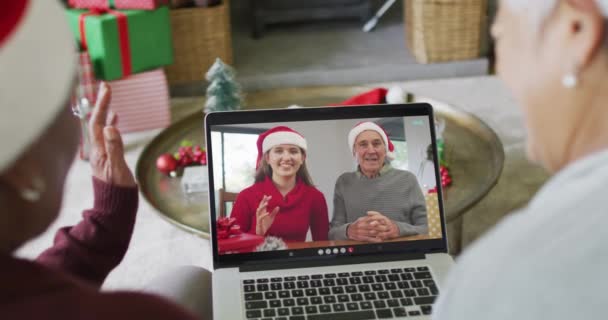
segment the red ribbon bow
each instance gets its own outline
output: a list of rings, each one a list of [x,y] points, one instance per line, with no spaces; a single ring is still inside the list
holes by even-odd
[[[132,73],[131,54],[128,30],[128,20],[126,15],[118,11],[112,10],[108,8],[96,8],[88,10],[90,11],[79,15],[79,28],[83,50],[87,50],[87,44],[85,28],[85,21],[87,16],[96,16],[106,14],[111,14],[116,17],[118,29],[122,71],[122,76],[125,77]]]
[[[223,217],[218,219],[216,223],[217,229],[218,239],[226,239],[231,236],[236,236],[242,233],[239,225],[236,224],[236,219],[227,217]]]

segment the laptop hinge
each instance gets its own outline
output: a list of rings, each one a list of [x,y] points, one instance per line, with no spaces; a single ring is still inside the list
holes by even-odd
[[[250,272],[272,270],[286,269],[305,268],[325,266],[347,265],[380,262],[406,260],[418,260],[425,259],[425,254],[421,253],[410,253],[408,254],[390,254],[348,257],[343,257],[339,258],[334,257],[328,258],[319,258],[311,259],[310,257],[302,258],[292,258],[287,261],[281,261],[275,260],[259,262],[248,262],[238,268],[240,272]]]

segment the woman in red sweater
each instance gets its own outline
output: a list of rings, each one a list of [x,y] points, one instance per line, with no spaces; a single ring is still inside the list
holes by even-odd
[[[90,123],[88,133],[92,149],[90,157],[93,191],[95,195],[93,207],[84,211],[82,221],[74,226],[61,228],[56,235],[53,246],[45,251],[34,261],[14,257],[16,249],[48,228],[60,211],[66,177],[76,154],[80,137],[79,121],[72,114],[68,105],[76,76],[76,50],[60,1],[14,0],[3,2],[0,12],[0,175],[0,281],[0,319],[194,319],[193,315],[177,306],[158,297],[135,292],[99,292],[105,278],[120,262],[127,251],[133,230],[138,203],[138,187],[125,161],[121,136],[113,124],[115,117],[107,115],[111,90],[103,83]]]
[[[277,126],[263,133],[258,137],[257,144],[258,151],[257,166],[254,184],[240,192],[232,209],[231,216],[236,219],[242,231],[263,236],[274,236],[288,242],[298,242],[305,241],[310,228],[313,241],[327,240],[329,227],[328,210],[324,195],[314,187],[306,167],[306,140],[302,135],[290,128],[283,126]]]

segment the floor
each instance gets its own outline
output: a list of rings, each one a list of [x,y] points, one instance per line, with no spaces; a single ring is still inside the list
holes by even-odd
[[[484,58],[471,60],[429,64],[419,64],[408,51],[405,41],[402,4],[399,0],[389,10],[372,32],[366,33],[362,31],[363,22],[357,19],[307,21],[295,23],[272,25],[268,27],[261,38],[253,39],[247,1],[237,1],[232,4],[232,38],[234,61],[238,81],[247,92],[275,88],[332,85],[349,85],[379,82],[402,81],[459,77],[482,75],[488,72],[488,60]],[[194,83],[171,88],[173,96],[199,95],[206,83]],[[374,11],[385,1],[374,0]]]

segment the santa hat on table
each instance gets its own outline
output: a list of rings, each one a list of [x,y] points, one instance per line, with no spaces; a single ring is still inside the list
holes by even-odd
[[[77,61],[75,44],[62,8],[59,1],[37,0],[11,0],[3,2],[0,11],[0,115],[0,172],[6,170],[44,131],[67,105],[75,76]]]
[[[373,131],[378,133],[381,137],[383,141],[386,148],[386,155],[388,159],[393,160],[395,159],[394,146],[383,128],[373,122],[366,121],[368,122],[361,122],[354,126],[350,131],[348,135],[348,142],[351,153],[354,155],[354,144],[356,139],[358,135],[365,131]]]
[[[283,144],[288,144],[295,145],[305,150],[307,149],[307,144],[305,138],[301,134],[290,128],[285,126],[279,126],[272,128],[261,134],[259,136],[257,140],[257,145],[258,153],[256,163],[256,170],[259,166],[259,164],[265,152],[266,152],[275,146]]]

